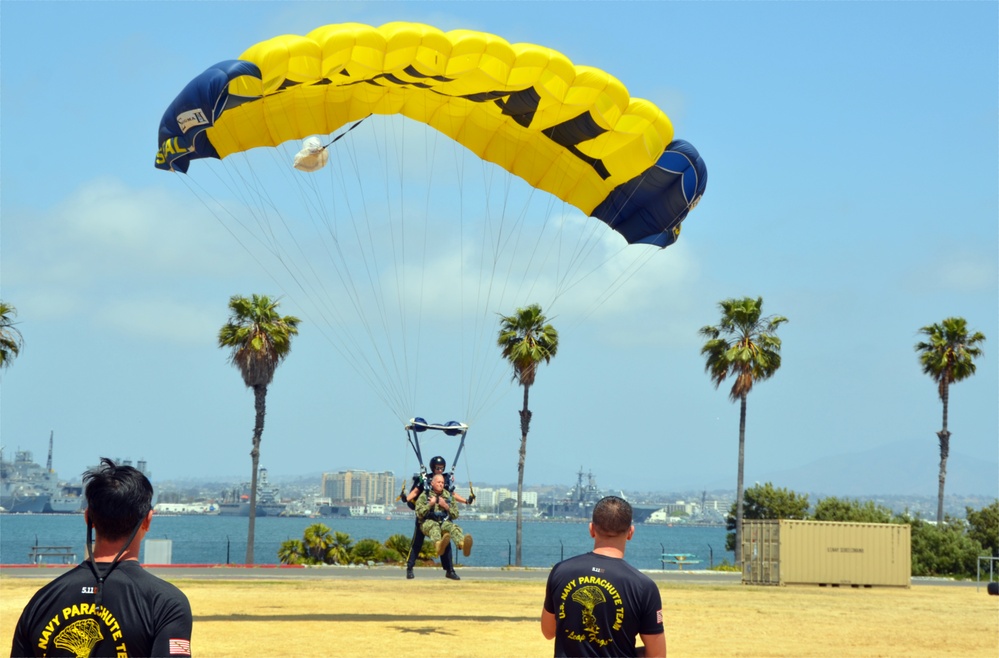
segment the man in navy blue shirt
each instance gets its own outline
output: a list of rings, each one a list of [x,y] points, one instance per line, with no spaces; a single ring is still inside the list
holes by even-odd
[[[145,571],[138,562],[141,541],[150,528],[153,488],[144,474],[129,466],[119,466],[105,457],[100,465],[84,474],[87,507],[85,517],[88,527],[88,553],[93,556],[40,589],[27,604],[17,624],[10,656],[191,656],[192,611],[187,598],[178,588]],[[96,543],[90,540],[96,529]]]
[[[660,591],[653,580],[624,561],[625,546],[634,534],[632,508],[628,502],[616,496],[609,496],[600,500],[594,508],[589,529],[594,541],[594,551],[557,563],[549,573],[540,628],[547,639],[554,639],[554,657],[574,656],[619,657],[642,656],[653,658],[666,658],[666,646]],[[644,646],[636,646],[636,636],[641,636]]]

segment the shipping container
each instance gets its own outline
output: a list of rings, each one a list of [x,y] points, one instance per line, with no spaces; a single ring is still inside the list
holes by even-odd
[[[772,585],[815,584],[825,586],[842,586],[861,587],[884,586],[909,587],[911,582],[911,530],[909,525],[791,520],[744,520],[742,537],[743,584]]]

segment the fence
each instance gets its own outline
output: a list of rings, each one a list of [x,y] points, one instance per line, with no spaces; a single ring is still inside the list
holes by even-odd
[[[978,558],[976,567],[977,571],[976,576],[976,591],[979,591],[982,580],[982,563],[986,561],[988,562],[988,583],[996,582],[996,567],[999,566],[999,558],[993,557],[982,556]]]

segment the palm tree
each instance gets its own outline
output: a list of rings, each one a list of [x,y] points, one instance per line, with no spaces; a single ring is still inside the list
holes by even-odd
[[[23,338],[20,332],[15,326],[14,319],[17,315],[17,309],[12,305],[0,300],[0,369],[9,367],[13,361],[19,354],[23,344]]]
[[[781,366],[781,341],[774,332],[788,319],[781,316],[762,317],[763,298],[748,298],[730,299],[718,303],[722,313],[721,322],[716,326],[705,326],[699,330],[700,335],[708,339],[700,351],[706,358],[706,368],[716,388],[731,374],[735,380],[729,395],[731,401],[740,401],[739,443],[736,510],[735,564],[740,566],[743,518],[746,399],[755,382],[768,380]]]
[[[332,547],[334,539],[331,529],[327,526],[321,523],[317,523],[309,526],[304,530],[303,544],[310,559],[310,564],[326,564],[329,556],[329,552]]]
[[[251,462],[250,508],[246,564],[253,564],[258,470],[261,438],[264,425],[267,389],[279,364],[290,352],[292,336],[297,335],[299,319],[292,316],[281,317],[278,312],[279,301],[253,294],[251,298],[235,295],[229,299],[230,317],[218,334],[218,347],[231,349],[230,361],[240,372],[246,386],[254,391],[256,417],[252,439]]]
[[[349,564],[350,560],[350,554],[354,544],[352,539],[348,533],[336,531],[328,553],[331,564]]]
[[[297,565],[308,563],[308,553],[302,540],[298,539],[289,539],[281,544],[278,551],[278,557],[281,564]]]
[[[521,438],[519,453],[518,470],[516,533],[516,566],[522,566],[522,511],[523,485],[527,438],[532,414],[528,405],[530,387],[534,384],[539,364],[543,361],[547,363],[556,355],[558,344],[558,333],[548,322],[539,305],[533,304],[524,308],[518,308],[511,316],[501,316],[498,343],[504,357],[513,366],[513,379],[521,385],[524,391],[523,407],[520,412]]]
[[[920,331],[929,340],[918,342],[915,346],[923,372],[931,377],[938,385],[938,393],[943,405],[942,428],[937,434],[939,440],[940,458],[938,486],[937,524],[943,523],[944,492],[950,436],[948,424],[949,389],[951,384],[961,381],[975,374],[976,368],[974,360],[984,353],[979,345],[985,341],[985,336],[980,332],[969,333],[965,318],[950,317],[937,324],[922,327]]]

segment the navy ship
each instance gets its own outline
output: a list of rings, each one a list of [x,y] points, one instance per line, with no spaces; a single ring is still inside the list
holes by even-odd
[[[47,462],[44,468],[35,462],[31,450],[17,450],[13,461],[4,460],[0,449],[0,508],[9,513],[73,513],[81,511],[84,506],[82,484],[72,485],[60,481],[52,465],[54,434],[54,431],[50,433]]]
[[[596,481],[592,472],[585,473],[581,467],[577,474],[577,484],[562,498],[554,498],[547,502],[538,500],[539,510],[544,518],[555,520],[572,520],[589,521],[592,517],[593,508],[600,499],[608,495],[614,495],[627,499],[621,491],[602,490],[597,486]],[[633,523],[637,524],[645,521],[655,512],[662,509],[662,505],[652,505],[636,504],[632,502],[633,516]]]
[[[268,480],[266,468],[260,468],[258,472],[256,511],[256,517],[271,516],[279,516],[285,512],[286,504],[280,501],[278,487],[271,485]],[[222,501],[218,506],[218,515],[249,517],[250,511],[249,493],[250,489],[250,483],[244,483],[238,487],[223,492]]]

